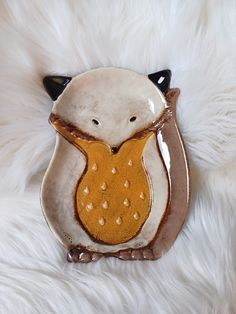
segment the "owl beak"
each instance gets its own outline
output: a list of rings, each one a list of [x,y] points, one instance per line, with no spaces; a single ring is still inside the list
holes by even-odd
[[[111,152],[114,154],[118,152],[118,147],[111,147]]]

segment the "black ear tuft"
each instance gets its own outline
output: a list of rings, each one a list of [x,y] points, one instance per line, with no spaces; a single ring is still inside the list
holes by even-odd
[[[43,80],[43,84],[47,92],[53,101],[54,101],[59,97],[66,87],[69,82],[70,82],[72,78],[71,77],[61,76],[46,76]]]
[[[168,90],[170,85],[171,75],[171,71],[167,69],[167,70],[160,71],[155,73],[149,74],[148,77],[161,91],[162,93],[166,93]]]

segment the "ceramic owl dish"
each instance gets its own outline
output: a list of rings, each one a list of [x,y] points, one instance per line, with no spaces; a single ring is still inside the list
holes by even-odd
[[[74,77],[50,76],[45,77],[43,83],[54,103],[49,122],[56,131],[56,144],[53,156],[43,180],[41,192],[41,204],[46,220],[56,237],[67,251],[67,259],[71,262],[88,262],[111,256],[126,260],[154,260],[160,257],[174,242],[183,224],[188,211],[189,199],[189,174],[186,153],[176,122],[176,103],[180,89],[170,88],[171,71],[165,70],[146,76],[129,70],[117,68],[98,68]]]

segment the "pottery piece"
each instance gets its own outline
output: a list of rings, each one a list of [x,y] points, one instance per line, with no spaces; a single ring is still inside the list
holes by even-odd
[[[159,258],[173,243],[181,229],[188,211],[189,199],[189,172],[185,149],[176,122],[176,103],[179,93],[179,89],[169,87],[171,75],[169,69],[146,76],[129,70],[117,68],[99,68],[79,75],[75,77],[49,76],[44,79],[44,85],[48,93],[55,102],[49,120],[50,124],[56,131],[56,145],[52,159],[44,177],[41,192],[41,204],[46,219],[52,231],[68,252],[68,262],[86,262],[95,261],[103,257],[113,256],[125,260],[153,260]]]

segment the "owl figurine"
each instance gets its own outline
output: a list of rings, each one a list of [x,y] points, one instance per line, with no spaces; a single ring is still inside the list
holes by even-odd
[[[189,172],[186,154],[176,121],[176,104],[180,91],[176,88],[170,88],[171,70],[165,70],[145,76],[130,70],[118,68],[98,68],[78,75],[72,78],[63,76],[46,76],[43,81],[44,87],[54,102],[49,121],[56,132],[56,143],[54,153],[44,177],[41,190],[41,202],[44,215],[49,226],[59,241],[67,251],[68,262],[81,262],[86,263],[98,260],[102,257],[116,257],[122,260],[155,260],[168,250],[176,238],[183,224],[188,211],[189,199]]]

